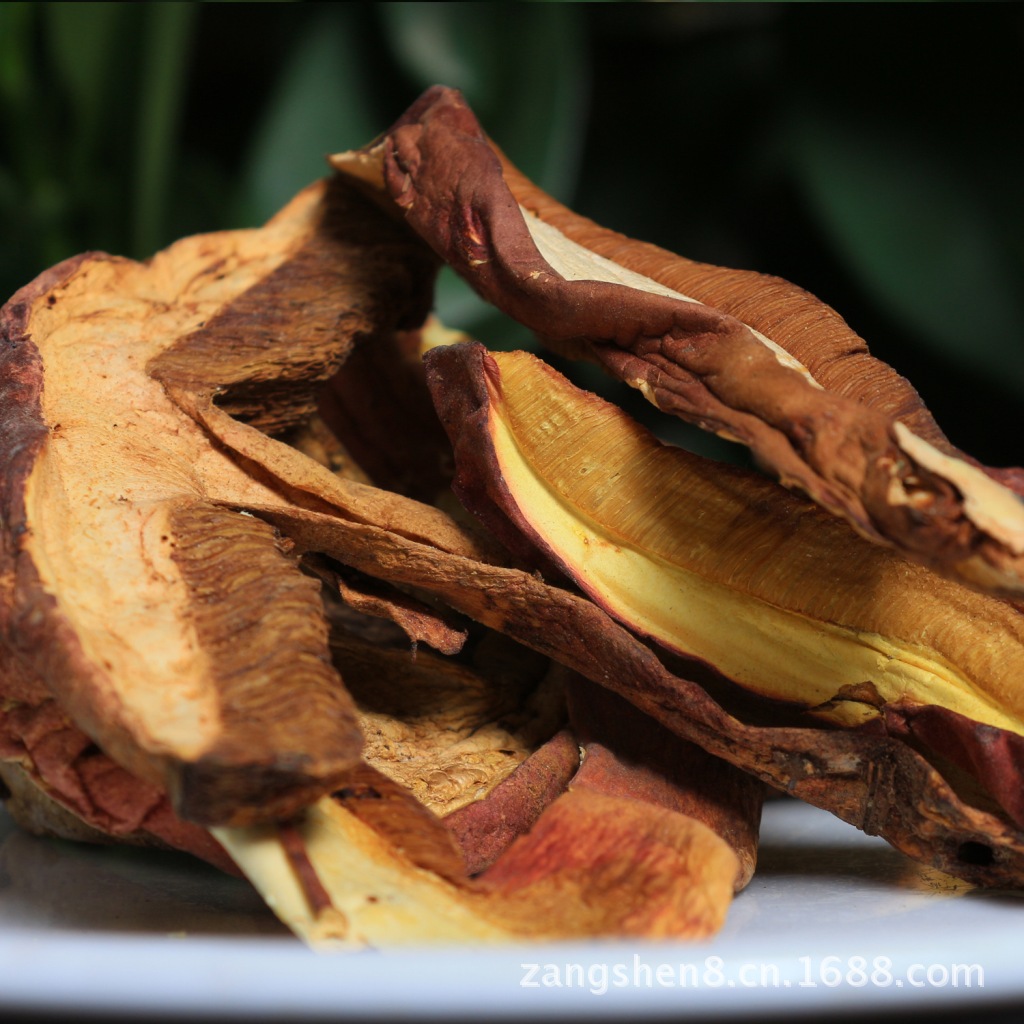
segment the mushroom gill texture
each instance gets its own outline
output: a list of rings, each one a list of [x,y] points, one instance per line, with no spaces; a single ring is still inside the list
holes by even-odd
[[[984,469],[950,445],[910,385],[890,368],[869,355],[865,345],[832,310],[802,290],[777,279],[698,264],[602,228],[570,212],[525,180],[493,146],[458,93],[437,87],[424,94],[382,138],[365,150],[333,156],[332,164],[387,196],[428,243],[482,295],[559,350],[591,359],[642,392],[657,407],[743,444],[786,485],[801,490],[873,541],[897,548],[913,559],[979,588],[1008,595],[1024,593],[1024,505],[1018,492],[1020,473]]]

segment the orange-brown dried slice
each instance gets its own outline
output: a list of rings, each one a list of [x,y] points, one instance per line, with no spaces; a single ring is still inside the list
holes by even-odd
[[[332,665],[319,585],[302,572],[289,542],[259,520],[224,504],[305,502],[318,509],[384,522],[464,551],[475,550],[459,528],[427,506],[347,481],[261,431],[290,429],[313,414],[317,392],[358,338],[416,325],[425,317],[434,262],[410,234],[336,178],[307,189],[264,228],[183,239],[144,264],[93,253],[49,271],[7,304],[2,315],[2,537],[0,541],[0,630],[73,721],[131,775],[168,793],[180,816],[205,823],[266,819],[290,813],[329,790],[337,777],[358,762],[361,740],[353,705]]]
[[[987,471],[949,445],[911,387],[892,370],[869,356],[863,343],[834,312],[799,289],[769,278],[696,265],[577,218],[532,186],[502,158],[457,92],[436,87],[423,95],[389,131],[367,149],[334,157],[333,165],[385,194],[432,247],[485,297],[559,349],[596,360],[665,411],[743,443],[788,486],[800,489],[873,541],[896,547],[912,558],[981,589],[1008,594],[1024,593],[1024,506],[1020,471]]]

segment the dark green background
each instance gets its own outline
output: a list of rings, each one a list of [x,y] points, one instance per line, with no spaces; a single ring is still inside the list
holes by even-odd
[[[779,274],[802,285],[838,308],[879,354],[915,382],[954,441],[993,464],[1021,463],[1019,415],[1024,394],[1024,73],[1024,11],[1016,4],[40,4],[0,4],[0,285],[7,296],[49,264],[80,250],[100,248],[141,258],[183,233],[257,224],[324,169],[323,154],[363,144],[387,126],[424,87],[437,81],[462,88],[489,132],[520,165],[559,198],[608,225],[696,258]],[[523,336],[446,280],[440,299],[444,318],[498,345],[522,344]]]

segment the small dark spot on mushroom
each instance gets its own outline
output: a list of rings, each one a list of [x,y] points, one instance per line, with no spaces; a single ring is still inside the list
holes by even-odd
[[[960,845],[957,852],[958,859],[964,863],[983,867],[991,865],[994,860],[994,852],[990,845],[974,841],[967,841]]]
[[[370,786],[349,786],[336,791],[331,795],[335,799],[340,800],[357,799],[355,800],[372,799],[382,799],[382,794],[377,790]]]

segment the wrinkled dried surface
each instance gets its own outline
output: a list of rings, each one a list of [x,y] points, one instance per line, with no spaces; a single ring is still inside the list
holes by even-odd
[[[466,868],[460,847],[435,813],[423,802],[415,797],[410,789],[370,764],[364,763],[351,770],[341,781],[341,786],[331,794],[331,799],[384,837],[404,856],[414,864],[456,883],[465,878]]]
[[[381,768],[355,768],[331,796],[286,825],[214,829],[215,834],[286,922],[309,942],[359,947],[442,940],[479,941],[612,935],[701,939],[721,927],[741,868],[728,842],[679,807],[676,787],[650,763],[640,769],[623,760],[612,785],[600,772],[579,770],[577,739],[562,731],[496,787],[490,765],[475,782],[477,800],[449,816],[463,822],[454,829],[427,810],[439,801],[433,778],[403,788],[392,781],[400,760],[444,765],[444,756],[458,756],[458,742],[442,751],[446,723],[464,731],[469,722],[452,722],[456,712],[489,718],[494,709],[467,706],[466,691],[482,691],[466,678],[447,679],[448,701],[436,704],[429,672],[422,672],[419,687],[393,672],[376,677],[390,684],[374,697],[394,710],[381,722],[389,728],[422,712],[422,734],[402,735],[401,744],[366,752]],[[368,698],[353,681],[356,698]],[[487,724],[476,731],[486,743]],[[436,718],[441,737],[427,723]],[[616,758],[609,746],[602,761]],[[640,787],[621,782],[643,778]],[[481,784],[492,775],[490,792]]]
[[[557,671],[551,671],[546,659],[532,658],[514,672],[504,674],[485,664],[482,671],[470,665],[450,662],[422,650],[413,658],[407,649],[383,648],[338,635],[333,642],[334,654],[356,703],[365,740],[364,759],[400,782],[430,810],[443,816],[474,800],[482,798],[559,728],[564,718],[564,685]]]
[[[423,331],[396,332],[395,334],[357,346],[320,396],[320,409],[326,423],[378,486],[428,502],[434,502],[450,482],[452,470],[450,447],[435,415],[423,379],[423,369],[420,355]]]
[[[571,730],[566,729],[559,732],[521,763],[504,779],[478,800],[463,805],[446,816],[445,824],[464,850],[467,873],[476,874],[493,864],[515,839],[529,831],[546,808],[564,792],[579,766],[580,758],[579,741]]]
[[[727,843],[698,821],[669,810],[647,806],[633,798],[611,796],[580,785],[559,797],[529,833],[517,840],[480,879],[496,905],[492,911],[497,920],[508,920],[524,932],[563,938],[577,934],[699,939],[715,934],[725,920],[738,870],[736,858]]]
[[[43,681],[34,675],[0,643],[0,678],[3,682],[3,695],[0,699],[0,778],[10,792],[5,806],[18,823],[33,833],[91,842],[124,842],[147,846],[167,846],[187,851],[225,870],[235,871],[233,864],[206,829],[181,820],[173,811],[166,793],[151,784],[136,779],[107,756],[72,722],[50,695]]]
[[[456,609],[558,661],[619,694],[682,737],[792,795],[829,810],[868,833],[882,835],[896,847],[926,863],[981,885],[1024,885],[1024,836],[1001,815],[965,802],[927,760],[901,741],[873,731],[824,732],[820,729],[745,724],[723,710],[702,687],[668,670],[651,651],[594,604],[525,572],[456,556],[365,524],[344,524],[328,516],[306,511],[254,507],[250,510],[285,531],[300,548],[324,552],[359,569],[399,584],[431,590]],[[977,849],[990,851],[990,860],[961,855]]]
[[[367,617],[385,619],[395,624],[415,651],[419,642],[424,642],[434,649],[448,655],[459,654],[467,638],[467,630],[463,624],[452,621],[453,617],[430,606],[417,598],[364,575],[348,574],[349,578],[331,566],[315,564],[307,558],[306,563],[341,600],[341,606],[334,604],[334,617],[340,620],[357,618],[365,621]]]
[[[557,347],[589,356],[641,391],[659,408],[743,443],[788,486],[799,488],[873,541],[892,545],[919,561],[983,589],[1014,594],[1024,590],[1024,505],[1010,487],[1020,474],[986,472],[949,446],[906,381],[867,355],[864,345],[829,308],[785,283],[689,263],[576,218],[531,187],[500,158],[457,93],[436,88],[428,92],[370,150],[333,157],[334,165],[386,192],[416,230],[485,297]]]
[[[440,333],[425,320],[436,257],[396,218],[338,177],[307,190],[264,229],[186,239],[142,265],[93,253],[61,265],[21,292],[0,314],[0,669],[0,758],[21,819],[50,828],[60,807],[100,834],[164,841],[215,860],[225,848],[298,935],[348,945],[593,936],[703,938],[715,931],[754,866],[762,780],[826,808],[924,861],[981,884],[1024,885],[1023,803],[1006,781],[1019,778],[1021,738],[1004,727],[1020,715],[1009,682],[983,665],[1005,660],[995,639],[976,652],[943,624],[955,586],[921,587],[907,606],[872,619],[871,576],[881,600],[928,574],[875,569],[898,563],[872,547],[836,576],[827,608],[769,559],[821,561],[848,542],[842,526],[727,472],[697,496],[740,542],[740,555],[713,529],[689,529],[675,500],[650,511],[658,526],[610,495],[598,464],[636,493],[647,476],[666,484],[673,473],[591,422],[573,457],[551,448],[518,519],[512,508],[522,480],[521,423],[508,421],[503,449],[487,410],[499,404],[484,372],[452,355],[433,357],[433,385],[456,447],[466,500],[520,556],[556,530],[537,566],[564,569],[591,598],[516,567],[493,536],[431,506],[452,468],[414,356]],[[1012,590],[1015,501],[948,446],[906,385],[857,347],[834,315],[773,284],[765,307],[744,304],[751,282],[698,273],[672,278],[559,210],[502,163],[456,97],[430,93],[379,146],[341,162],[379,192],[385,188],[437,251],[558,347],[595,356],[662,405],[748,442],[769,465],[871,536],[905,547],[947,571]],[[772,653],[757,655],[710,623],[683,639],[678,614],[638,621],[631,582],[642,576],[651,592],[688,532],[700,551],[684,572],[710,581],[710,603],[763,634],[802,636],[809,620],[824,624],[803,649],[803,705],[848,723],[850,708],[865,709],[869,728],[801,728]],[[787,715],[744,721],[688,678],[697,657],[729,670],[714,679],[789,700]],[[566,560],[570,540],[597,522],[589,547],[639,551],[646,560],[620,573],[609,600],[604,552]],[[867,687],[850,642],[904,667]],[[915,689],[928,671],[964,700],[922,708]],[[568,438],[558,386],[547,380],[545,423]],[[831,337],[829,355],[801,346],[810,327]],[[966,598],[958,615],[998,619]],[[412,409],[414,439],[392,429]],[[650,636],[686,657],[658,658]]]
[[[726,842],[693,818],[625,796],[614,796],[583,786],[558,796],[528,833],[513,842],[478,880],[452,881],[416,861],[422,850],[409,853],[387,839],[386,831],[367,823],[336,800],[323,799],[289,826],[215,829],[215,834],[291,928],[312,943],[360,947],[444,941],[485,942],[601,935],[694,939],[704,938],[718,930],[730,905],[738,860]]]
[[[877,716],[882,705],[902,700],[943,706],[980,723],[1024,733],[1024,697],[1017,682],[1024,671],[1024,618],[1014,606],[943,579],[887,550],[866,543],[841,524],[753,473],[718,465],[662,444],[616,408],[572,386],[555,371],[526,353],[486,353],[480,348],[435,352],[431,364],[438,379],[464,379],[468,388],[487,388],[478,401],[486,409],[489,450],[473,430],[460,445],[457,425],[468,419],[449,415],[462,465],[460,483],[468,502],[485,487],[517,525],[584,589],[628,626],[685,655],[701,659],[746,689],[814,709],[822,717],[853,725]]]
[[[570,720],[582,744],[583,762],[570,786],[627,799],[643,805],[662,808],[700,822],[728,844],[736,858],[735,891],[741,891],[749,882],[755,871],[764,788],[760,781],[680,738],[607,689],[576,677],[569,687]]]
[[[394,537],[435,554],[439,570],[483,567],[502,554],[491,539],[469,533],[438,510],[332,473],[330,437],[314,434],[316,460],[269,436],[268,430],[301,437],[309,390],[333,357],[298,351],[306,334],[282,317],[290,255],[280,266],[251,276],[236,269],[219,278],[232,294],[214,309],[203,308],[187,291],[158,310],[136,296],[151,286],[151,269],[98,257],[83,281],[61,279],[64,334],[49,324],[51,287],[35,296],[18,339],[46,373],[37,421],[48,428],[59,415],[62,449],[37,451],[25,479],[25,520],[35,527],[14,553],[42,578],[36,590],[11,574],[10,631],[47,686],[120,762],[181,814],[209,825],[248,874],[264,886],[262,860],[274,849],[267,898],[300,933],[343,935],[347,941],[412,941],[421,937],[565,934],[648,927],[643,915],[622,920],[631,898],[656,891],[660,902],[650,925],[658,934],[704,935],[718,926],[729,902],[736,857],[705,826],[662,808],[633,807],[630,796],[589,793],[561,803],[539,822],[546,846],[566,849],[565,863],[523,873],[522,850],[484,890],[472,888],[451,833],[436,816],[485,797],[560,726],[564,718],[561,674],[535,655],[511,657],[494,638],[461,652],[466,633],[411,593],[436,587],[378,587],[333,568],[290,534],[308,521],[328,520],[332,537],[369,528],[386,547]],[[379,615],[465,660],[456,665],[328,632],[324,587],[347,609],[338,619]],[[20,609],[42,591],[57,605],[34,636],[49,632],[47,655],[75,670],[52,679],[53,663],[33,657]],[[283,362],[244,325],[259,315],[260,300],[270,304],[270,328],[287,336]],[[70,370],[83,353],[108,388],[88,405]],[[595,800],[622,805],[622,820],[594,829]],[[391,884],[421,918],[414,928],[386,895]],[[314,341],[343,350],[357,329],[342,319],[340,334]],[[102,454],[113,422],[127,431],[115,458]],[[166,273],[178,267],[174,251],[153,262]],[[136,318],[124,317],[111,297],[139,306]],[[316,235],[323,223],[307,210],[299,220]],[[344,689],[327,653],[342,666],[356,700]],[[355,568],[381,578],[375,557]],[[327,785],[333,795],[297,815]],[[639,837],[643,871],[625,838]],[[353,903],[373,908],[366,928]],[[357,307],[361,292],[335,301]]]
[[[7,304],[3,313],[3,500],[2,631],[78,725],[134,776],[169,792],[179,813],[203,823],[275,816],[308,803],[358,760],[361,741],[352,704],[330,662],[319,588],[301,573],[285,542],[257,520],[209,501],[308,501],[318,508],[339,508],[459,546],[461,534],[441,513],[339,477],[211,404],[214,389],[228,408],[274,430],[310,415],[315,391],[359,336],[421,321],[432,265],[403,232],[336,181],[307,190],[264,229],[185,239],[144,265],[99,254],[80,257],[49,272]],[[210,439],[207,421],[236,443],[237,456]],[[243,460],[266,443],[268,468],[255,471]]]

